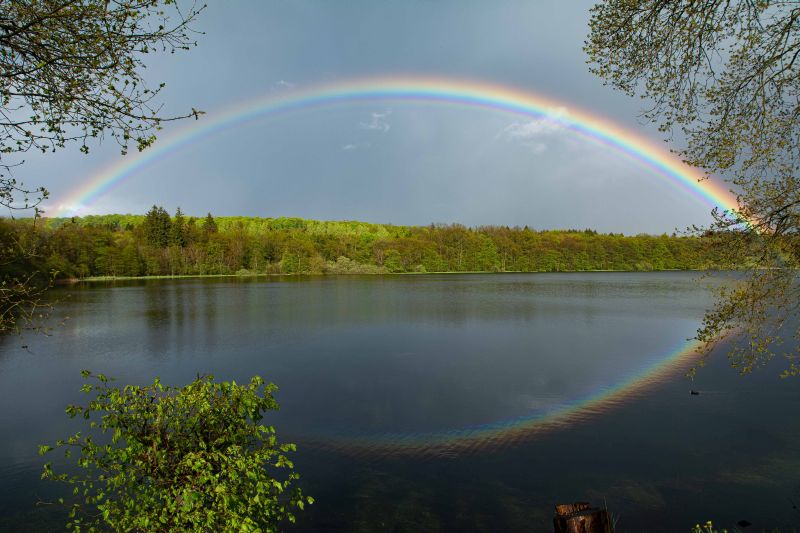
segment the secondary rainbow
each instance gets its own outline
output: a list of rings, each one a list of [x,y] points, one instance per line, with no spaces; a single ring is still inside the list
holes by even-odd
[[[607,146],[625,156],[649,167],[672,183],[698,197],[711,206],[735,211],[737,205],[731,193],[714,181],[701,179],[702,173],[686,165],[668,151],[640,134],[621,127],[609,120],[580,109],[571,103],[557,101],[532,92],[474,80],[412,76],[386,77],[358,79],[312,86],[274,93],[202,116],[197,120],[188,120],[178,129],[158,141],[150,148],[138,154],[125,156],[94,175],[56,202],[55,216],[65,216],[89,207],[99,198],[149,165],[201,139],[249,121],[304,109],[356,102],[381,101],[416,101],[436,104],[481,108],[531,118],[545,118],[584,137]]]

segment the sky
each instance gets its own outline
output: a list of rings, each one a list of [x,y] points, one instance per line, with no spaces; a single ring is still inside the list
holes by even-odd
[[[91,146],[89,155],[79,154],[77,145],[52,154],[29,154],[16,176],[28,184],[45,185],[51,194],[45,205],[46,214],[142,213],[155,204],[196,216],[281,216],[420,225],[435,223],[524,226],[540,229],[593,228],[603,232],[664,234],[710,221],[710,205],[650,168],[550,123],[492,110],[404,101],[379,100],[314,107],[256,119],[197,140],[150,163],[89,204],[70,204],[70,193],[122,157],[113,141]],[[145,78],[153,84],[167,82],[162,96],[165,114],[201,109],[207,113],[198,122],[249,100],[357,78],[405,75],[477,80],[541,95],[560,103],[557,112],[588,111],[665,146],[655,126],[641,120],[642,101],[612,90],[589,72],[582,46],[588,31],[590,1],[415,1],[231,1],[210,3],[197,22],[198,46],[186,52],[148,56]],[[163,140],[183,124],[169,124],[160,135]]]

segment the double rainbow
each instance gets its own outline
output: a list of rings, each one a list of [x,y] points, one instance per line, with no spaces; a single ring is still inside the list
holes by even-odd
[[[623,128],[604,118],[534,93],[472,80],[397,76],[352,80],[315,86],[268,95],[186,123],[143,153],[123,158],[92,176],[59,201],[55,216],[68,216],[75,209],[89,207],[102,196],[149,165],[203,138],[250,121],[304,109],[350,103],[406,101],[479,108],[535,119],[546,119],[583,137],[609,147],[624,156],[648,167],[673,184],[712,206],[731,211],[737,210],[736,198],[717,182],[703,178],[703,173],[686,165],[661,146],[653,143],[644,136]],[[601,412],[639,394],[644,390],[686,368],[696,356],[698,344],[690,342],[664,356],[638,373],[613,385],[547,411],[524,417],[481,426],[430,434],[418,434],[327,438],[316,442],[319,446],[360,453],[444,455],[509,444],[536,434],[575,423],[594,413]]]
[[[644,136],[621,127],[608,120],[576,108],[568,103],[555,101],[534,93],[477,81],[461,79],[393,76],[352,80],[308,87],[264,96],[203,117],[199,121],[188,120],[181,128],[156,142],[154,146],[135,156],[122,157],[81,184],[56,203],[55,216],[67,216],[78,210],[91,206],[102,196],[149,165],[200,139],[253,120],[303,109],[356,102],[381,101],[411,101],[485,109],[529,118],[549,120],[581,136],[609,147],[622,155],[653,169],[656,173],[710,205],[736,211],[736,201],[731,193],[712,180],[702,180],[702,173],[686,165],[661,146],[653,143]]]

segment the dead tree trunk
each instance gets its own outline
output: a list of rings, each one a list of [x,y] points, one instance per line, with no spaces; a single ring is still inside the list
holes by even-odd
[[[560,504],[555,506],[554,529],[555,533],[612,533],[610,521],[607,511],[603,509],[591,507],[589,503],[585,502],[579,502],[571,504]]]

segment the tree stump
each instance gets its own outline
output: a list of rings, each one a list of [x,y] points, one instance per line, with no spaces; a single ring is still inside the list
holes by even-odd
[[[610,520],[606,509],[594,508],[587,502],[577,502],[570,504],[559,504],[555,506],[554,527],[555,533],[612,533]]]

